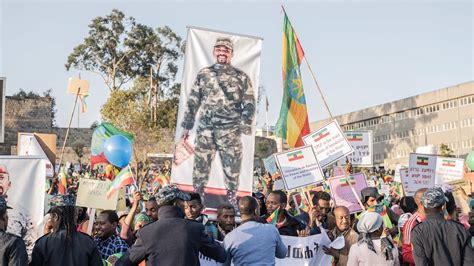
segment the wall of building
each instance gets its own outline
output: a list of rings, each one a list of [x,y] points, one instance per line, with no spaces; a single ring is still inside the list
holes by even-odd
[[[28,133],[45,133],[57,135],[57,149],[56,154],[60,154],[66,131],[66,128],[59,128],[53,127],[53,117],[51,116],[52,104],[52,99],[47,97],[30,98],[5,96],[5,138],[3,143],[0,143],[0,155],[17,155],[17,140],[19,132]],[[64,161],[77,162],[78,158],[72,147],[77,142],[81,142],[85,145],[84,154],[90,154],[90,146],[92,130],[88,128],[71,128],[65,150]],[[86,162],[89,158],[83,158],[82,162]]]
[[[374,144],[374,160],[377,165],[394,168],[397,163],[407,165],[409,153],[415,152],[417,147],[424,146],[430,144],[437,146],[445,144],[454,151],[455,156],[462,157],[474,149],[474,81],[461,84],[376,106],[334,117],[344,131],[357,130],[373,130]],[[328,119],[311,123],[311,131],[315,130],[331,120]]]

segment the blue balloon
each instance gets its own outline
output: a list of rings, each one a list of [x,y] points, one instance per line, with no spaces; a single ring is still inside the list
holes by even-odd
[[[104,155],[107,160],[112,164],[118,167],[122,168],[128,165],[132,155],[132,146],[129,140],[125,137],[121,135],[114,135],[106,140],[104,144]]]

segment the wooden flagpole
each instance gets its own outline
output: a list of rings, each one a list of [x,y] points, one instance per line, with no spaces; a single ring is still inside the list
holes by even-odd
[[[68,127],[67,128],[66,133],[62,147],[61,152],[59,163],[58,174],[60,170],[63,158],[65,148],[69,133],[71,125],[75,111],[77,103],[81,89],[82,88],[78,87],[74,103],[69,121]]]

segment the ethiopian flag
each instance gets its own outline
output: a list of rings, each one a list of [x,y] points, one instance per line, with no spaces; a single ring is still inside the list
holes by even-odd
[[[276,125],[276,135],[281,138],[285,139],[290,148],[298,147],[304,145],[302,137],[310,133],[306,104],[300,69],[300,64],[304,57],[304,53],[294,30],[285,12],[284,16],[282,46],[282,72],[284,93],[278,121]]]
[[[271,224],[276,225],[276,224],[278,220],[278,214],[279,212],[277,208],[271,215],[266,218],[266,222],[269,224]]]
[[[417,159],[417,165],[421,165],[426,166],[428,165],[428,162],[429,158],[427,157],[422,157],[418,156]]]
[[[120,172],[115,178],[109,186],[108,190],[106,194],[107,198],[109,199],[112,195],[123,187],[134,183],[134,180],[131,172],[130,167],[126,166],[128,167],[123,168]]]

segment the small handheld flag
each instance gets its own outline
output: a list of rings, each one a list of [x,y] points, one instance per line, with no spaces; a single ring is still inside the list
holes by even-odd
[[[126,166],[128,167],[123,168],[115,178],[110,185],[106,195],[108,199],[110,199],[114,193],[115,193],[123,187],[129,185],[134,184],[135,182],[131,172],[130,167]]]
[[[279,211],[277,208],[271,215],[267,217],[266,222],[269,224],[277,225],[275,224],[277,224]]]

